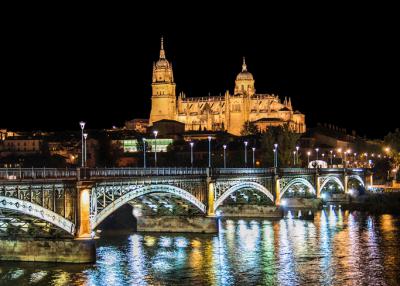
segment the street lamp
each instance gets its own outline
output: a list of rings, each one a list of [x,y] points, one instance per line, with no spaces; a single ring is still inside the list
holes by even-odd
[[[300,147],[298,146],[296,146],[296,164],[300,163],[299,162],[299,161],[298,158],[299,160],[298,152]]]
[[[87,167],[87,145],[86,143],[88,134],[86,133],[83,134],[84,140],[84,167]]]
[[[83,136],[85,124],[86,123],[82,121],[80,122],[79,122],[81,129],[81,140],[82,144],[81,149],[81,167],[84,167],[84,140]]]
[[[245,167],[247,167],[247,149],[248,141],[244,141],[244,146],[245,146],[244,151],[245,153],[244,152]]]
[[[274,145],[275,149],[274,150],[274,154],[275,160],[274,160],[275,162],[274,167],[277,168],[278,164],[278,145],[276,142]]]
[[[253,168],[255,168],[255,152],[256,148],[254,147],[252,147],[252,156]]]
[[[211,136],[208,136],[208,142],[209,142],[208,146],[209,144],[208,149],[208,154],[209,152],[208,156],[209,154],[208,159],[208,167],[211,168]]]
[[[293,166],[297,165],[296,164],[296,151],[293,151]]]
[[[193,169],[193,149],[194,143],[192,142],[190,142],[191,152],[191,166]]]
[[[226,168],[226,151],[227,145],[223,145],[223,150],[224,164],[224,168]]]
[[[333,164],[333,150],[330,150],[330,156],[331,168]]]
[[[143,168],[146,168],[146,138],[142,138],[143,144]]]
[[[309,167],[310,159],[311,152],[309,151],[307,152],[308,160],[308,164],[307,169]]]
[[[315,149],[316,153],[316,159],[318,162],[318,156],[319,148],[317,148]]]
[[[155,148],[154,149],[154,155],[155,163],[155,167],[157,167],[157,136],[158,132],[159,131],[155,130],[153,132],[155,140],[154,141]]]

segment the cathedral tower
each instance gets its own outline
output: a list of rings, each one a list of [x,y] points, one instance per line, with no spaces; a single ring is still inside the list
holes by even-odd
[[[152,104],[150,118],[149,122],[151,126],[155,121],[165,119],[176,120],[176,87],[174,82],[172,66],[165,57],[165,53],[163,45],[163,38],[161,38],[161,46],[159,60],[153,64],[152,89]]]

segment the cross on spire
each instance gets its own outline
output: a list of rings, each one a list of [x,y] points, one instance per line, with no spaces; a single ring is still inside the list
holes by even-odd
[[[247,66],[245,61],[245,57],[243,57],[242,72],[248,71],[247,70]]]
[[[165,59],[165,53],[163,43],[163,37],[161,37],[161,42],[160,55],[160,59]]]

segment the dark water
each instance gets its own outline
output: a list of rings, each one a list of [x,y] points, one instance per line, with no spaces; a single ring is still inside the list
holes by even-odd
[[[78,265],[33,263],[0,263],[0,285],[172,285],[400,285],[400,218],[390,215],[372,216],[357,212],[327,211],[319,212],[313,221],[286,219],[276,221],[260,220],[228,220],[220,223],[220,233],[216,235],[166,234],[134,234],[98,240],[97,263],[93,265]]]

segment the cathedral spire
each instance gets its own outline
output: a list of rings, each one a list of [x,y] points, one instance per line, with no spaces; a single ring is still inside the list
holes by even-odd
[[[165,59],[165,54],[163,42],[163,37],[161,37],[161,42],[160,55],[160,59]]]
[[[242,72],[248,71],[247,70],[247,66],[245,61],[245,57],[243,57]]]

